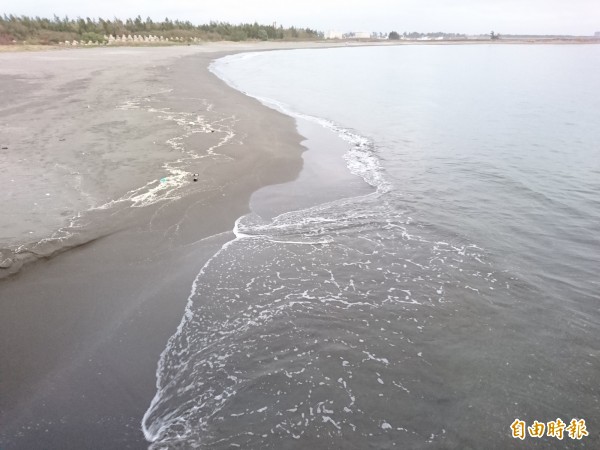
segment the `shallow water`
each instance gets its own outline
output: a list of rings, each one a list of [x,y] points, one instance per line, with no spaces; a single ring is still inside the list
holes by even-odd
[[[503,448],[514,444],[509,425],[518,417],[526,422],[585,419],[590,435],[581,442],[565,437],[563,447],[597,446],[600,411],[597,380],[600,373],[598,269],[600,261],[600,146],[600,97],[600,46],[402,46],[260,53],[230,57],[218,61],[212,68],[232,85],[298,118],[300,131],[317,123],[343,139],[347,169],[365,184],[342,182],[326,202],[279,214],[261,214],[261,201],[255,202],[254,212],[236,222],[236,239],[223,247],[197,275],[183,320],[162,355],[158,370],[158,391],[142,423],[151,447],[260,448]],[[528,438],[528,447],[549,448],[559,443],[554,437]],[[328,152],[313,139],[308,141],[310,152]]]

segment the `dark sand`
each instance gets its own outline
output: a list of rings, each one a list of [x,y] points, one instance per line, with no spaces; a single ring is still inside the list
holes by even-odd
[[[302,166],[302,145],[293,120],[227,87],[207,70],[207,63],[224,53],[253,47],[218,44],[206,47],[96,49],[0,55],[0,140],[3,146],[0,173],[2,207],[0,245],[3,249],[0,289],[0,449],[147,448],[139,423],[155,392],[155,372],[159,355],[180,321],[193,279],[207,259],[232,237],[233,222],[248,210],[250,195],[260,187],[296,178]],[[236,136],[217,149],[221,157],[189,161],[186,171],[200,173],[198,184],[187,178],[175,198],[135,209],[128,200],[110,204],[106,209],[86,212],[76,228],[67,225],[77,212],[126,196],[127,192],[166,175],[163,163],[180,157],[168,141],[174,138],[189,151],[202,155],[232,130]],[[217,132],[187,133],[182,125],[151,110],[155,108],[181,113],[177,118],[201,116],[217,128]],[[142,108],[122,108],[124,100],[142,98]],[[53,234],[66,237],[39,245],[35,243]]]

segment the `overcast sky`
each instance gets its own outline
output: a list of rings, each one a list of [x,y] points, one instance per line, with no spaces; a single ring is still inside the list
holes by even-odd
[[[59,16],[80,17],[126,18],[140,15],[145,19],[148,15],[154,20],[161,20],[165,18],[187,20],[197,24],[212,21],[276,23],[286,26],[308,27],[324,31],[330,30],[349,31],[430,31],[459,32],[473,34],[488,33],[492,30],[507,34],[563,34],[590,35],[600,30],[600,0],[350,0],[99,0],[94,2],[78,0],[5,0],[0,5],[0,12],[45,17]]]

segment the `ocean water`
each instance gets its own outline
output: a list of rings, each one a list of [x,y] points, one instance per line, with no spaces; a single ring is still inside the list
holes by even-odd
[[[353,182],[341,177],[336,185],[298,181],[255,194],[252,213],[237,220],[234,239],[224,246],[202,269],[193,284],[185,315],[158,361],[157,392],[141,424],[151,448],[507,448],[518,444],[511,434],[512,421],[538,422],[585,420],[589,437],[525,437],[527,448],[596,448],[599,443],[600,417],[600,275],[600,46],[475,45],[471,46],[406,46],[283,51],[236,55],[216,61],[211,69],[233,86],[298,119],[299,131],[307,134],[307,165],[324,172],[340,170],[325,156],[344,148],[338,159]],[[279,208],[263,207],[278,190],[309,202],[280,201]],[[317,127],[331,137],[308,136]],[[335,192],[324,201],[317,200],[326,189]]]

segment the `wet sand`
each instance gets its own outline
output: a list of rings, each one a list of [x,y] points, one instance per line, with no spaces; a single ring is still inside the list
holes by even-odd
[[[202,47],[93,49],[35,53],[15,53],[0,55],[0,77],[3,86],[0,107],[0,138],[3,148],[0,166],[0,180],[5,188],[2,193],[2,279],[0,283],[0,445],[1,449],[106,448],[147,448],[139,423],[155,392],[155,372],[159,355],[180,321],[193,279],[206,260],[231,237],[234,221],[248,210],[250,194],[263,186],[296,178],[302,166],[302,145],[294,121],[227,87],[206,69],[212,59],[231,52],[254,48],[250,45],[216,44]],[[161,178],[177,186],[157,191],[157,198],[145,194],[159,185]],[[181,177],[171,170],[174,166],[185,173]],[[199,173],[198,182],[193,182],[191,173]]]

